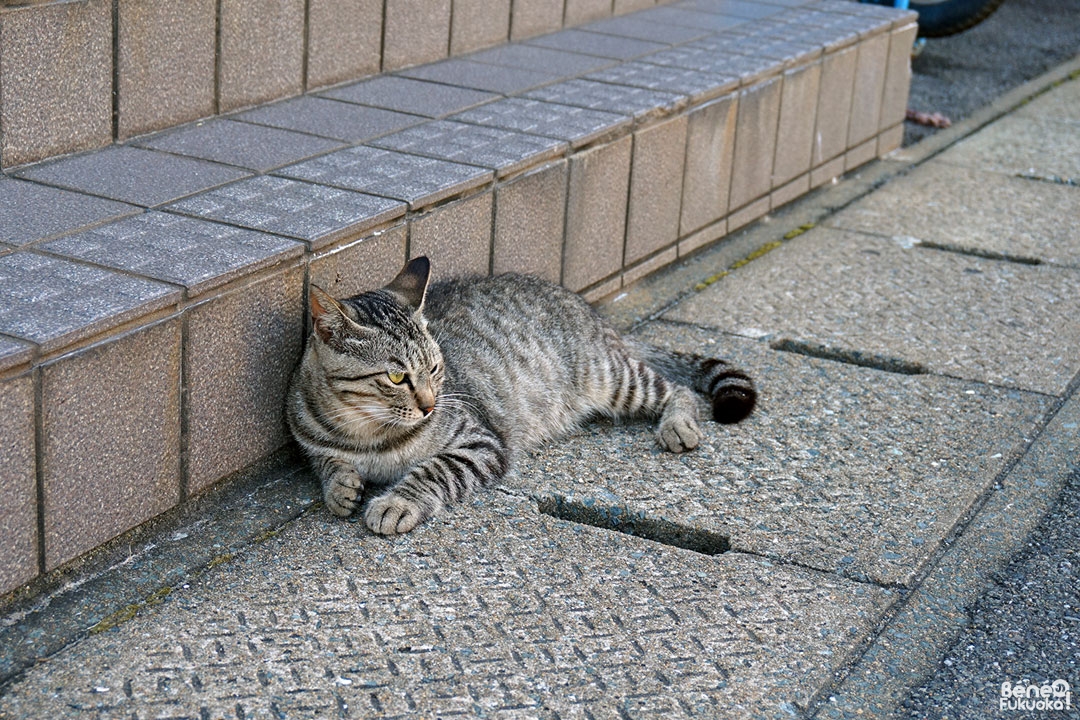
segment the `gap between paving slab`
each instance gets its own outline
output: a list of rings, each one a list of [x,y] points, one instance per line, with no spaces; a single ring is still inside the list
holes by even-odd
[[[690,291],[690,287],[715,273],[715,268],[728,266],[773,242],[787,232],[812,223],[874,189],[879,184],[930,157],[1034,95],[1080,70],[1080,57],[1015,90],[967,120],[860,172],[838,184],[817,192],[710,249],[694,255],[674,268],[639,282],[630,293],[617,294],[600,305],[621,327],[630,327],[660,313]],[[124,585],[123,572],[138,562],[136,558],[107,571],[79,577],[61,589],[64,578],[49,579],[56,591],[40,598],[34,606],[9,605],[5,634],[19,629],[14,623],[37,616],[37,627],[47,626],[66,610],[59,610],[71,602],[70,589],[104,583],[96,614],[89,612],[85,623],[74,622],[65,638],[58,638],[49,651],[35,656],[42,657],[85,634],[85,628],[109,614],[107,609],[143,602],[162,588],[152,581],[127,589],[127,594],[112,595],[108,583],[115,589]],[[101,553],[113,558],[121,556],[115,551],[129,543],[140,546],[149,563],[158,573],[188,574],[215,562],[202,559],[202,554],[180,551],[167,558],[153,555],[160,546],[151,536],[153,529],[144,528],[124,536],[86,562],[83,567],[101,567]],[[309,481],[292,477],[267,487],[277,493],[282,508],[303,495],[310,503]],[[231,528],[237,531],[228,547],[231,551],[261,537],[282,521],[252,520],[253,527]],[[220,532],[229,532],[229,523],[240,525],[241,512],[221,519]],[[936,651],[929,645],[924,667],[932,666]],[[938,636],[938,652],[944,652],[949,638]],[[858,692],[836,693],[836,697],[858,698]],[[182,533],[183,524],[175,524],[166,533]],[[153,528],[169,528],[170,518],[165,518]],[[1032,517],[1038,518],[1041,510],[1033,506]],[[1006,557],[1010,551],[1008,547],[998,548]],[[34,654],[22,658],[33,662]],[[1018,543],[1022,532],[1014,534]]]

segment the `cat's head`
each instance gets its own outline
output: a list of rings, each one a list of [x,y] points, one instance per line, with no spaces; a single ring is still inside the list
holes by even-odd
[[[390,432],[411,428],[424,421],[434,410],[445,376],[443,357],[437,344],[428,331],[423,314],[423,305],[430,273],[430,263],[426,257],[418,257],[408,263],[393,281],[384,288],[340,301],[313,285],[309,294],[313,329],[311,343],[318,369],[324,375],[327,386],[341,406],[341,420],[370,430],[381,429]]]

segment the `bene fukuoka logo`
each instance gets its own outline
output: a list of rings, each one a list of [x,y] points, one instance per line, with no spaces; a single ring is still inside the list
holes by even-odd
[[[1007,681],[1002,683],[1000,692],[999,705],[999,710],[1048,711],[1065,711],[1073,709],[1070,684],[1062,679],[1052,681],[1039,684],[1022,682],[1014,684]]]

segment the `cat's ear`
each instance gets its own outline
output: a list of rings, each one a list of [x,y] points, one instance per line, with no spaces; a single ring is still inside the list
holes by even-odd
[[[324,342],[329,342],[331,338],[340,333],[347,324],[352,324],[344,307],[335,299],[316,285],[311,284],[309,295],[309,304],[314,330]]]
[[[420,256],[410,261],[391,283],[385,289],[392,293],[408,305],[417,310],[422,308],[423,303],[430,276],[430,262],[426,256]]]

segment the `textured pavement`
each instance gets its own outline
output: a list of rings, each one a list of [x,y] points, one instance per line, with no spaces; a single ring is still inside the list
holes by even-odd
[[[217,555],[198,573],[171,580],[44,660],[21,668],[0,689],[0,718],[249,718],[253,717],[732,718],[889,717],[901,709],[906,693],[935,670],[989,579],[1008,562],[1076,469],[1080,271],[1069,255],[1079,228],[1075,216],[1047,218],[1057,207],[1074,207],[1080,188],[1048,177],[1067,172],[1080,82],[1072,79],[1024,108],[1040,108],[1041,141],[1024,146],[1008,130],[1020,115],[1008,115],[912,171],[945,188],[935,199],[963,198],[971,212],[958,215],[917,199],[897,209],[896,192],[918,197],[914,180],[894,180],[806,233],[772,222],[776,241],[742,261],[704,266],[698,286],[677,288],[663,313],[633,330],[654,343],[729,356],[759,377],[763,401],[752,419],[735,427],[706,423],[703,447],[681,457],[658,452],[648,424],[597,424],[528,457],[503,484],[402,538],[375,538],[358,522],[337,521],[317,505],[243,547]],[[1015,202],[1006,222],[987,222],[996,210],[988,194],[1005,187],[1017,199],[1046,189],[1051,202]],[[1031,654],[1031,669],[1080,684],[1053,656]],[[6,636],[16,646],[19,626],[48,621],[49,606],[10,621]],[[975,688],[970,703],[996,708],[995,688]],[[1003,158],[1023,155],[1038,174],[1010,170]]]

